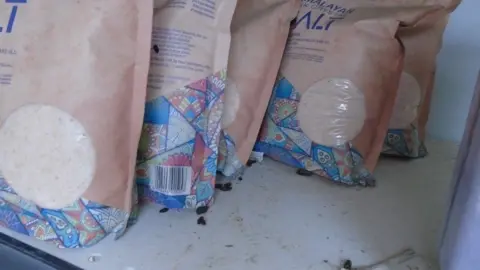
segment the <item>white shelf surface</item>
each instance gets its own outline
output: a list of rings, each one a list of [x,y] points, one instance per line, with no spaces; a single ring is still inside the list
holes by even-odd
[[[330,264],[339,264],[342,259],[351,259],[356,266],[373,263],[409,247],[430,258],[435,258],[441,229],[446,209],[457,146],[451,143],[431,142],[428,145],[430,154],[427,158],[410,161],[382,158],[375,172],[378,184],[376,188],[362,189],[335,185],[316,177],[304,177],[296,175],[294,169],[267,159],[249,169],[241,182],[235,183],[231,192],[217,193],[215,204],[205,216],[207,226],[196,225],[197,215],[193,212],[175,212],[159,213],[159,206],[148,206],[142,211],[139,221],[119,240],[107,239],[92,248],[81,250],[61,250],[51,245],[2,229],[0,231],[88,270],[172,270],[195,269],[243,270],[248,269],[271,270],[331,270]],[[88,261],[92,255],[97,256],[95,262]]]

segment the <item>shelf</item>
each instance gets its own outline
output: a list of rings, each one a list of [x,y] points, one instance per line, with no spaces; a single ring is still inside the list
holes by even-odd
[[[232,191],[217,193],[215,204],[205,216],[207,222],[206,226],[197,225],[197,215],[192,211],[159,213],[160,206],[148,206],[142,211],[139,221],[119,240],[107,239],[90,249],[78,250],[61,250],[51,245],[1,229],[0,231],[85,269],[102,270],[218,269],[222,270],[267,269],[297,269],[301,270],[332,269],[329,264],[338,264],[343,259],[351,259],[355,265],[373,263],[409,247],[426,256],[435,258],[446,206],[457,147],[452,143],[429,142],[429,158],[410,161],[391,159],[382,159],[375,173],[378,184],[377,188],[361,189],[334,185],[317,177],[304,177],[296,175],[294,169],[267,159],[249,169],[241,182],[235,183]]]

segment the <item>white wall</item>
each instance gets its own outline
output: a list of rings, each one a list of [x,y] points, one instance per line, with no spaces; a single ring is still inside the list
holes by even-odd
[[[428,132],[431,137],[439,139],[458,141],[462,139],[466,119],[472,96],[473,90],[480,67],[480,0],[464,0],[452,15],[449,24],[445,33],[443,47],[438,59],[438,65],[435,89],[428,126]]]

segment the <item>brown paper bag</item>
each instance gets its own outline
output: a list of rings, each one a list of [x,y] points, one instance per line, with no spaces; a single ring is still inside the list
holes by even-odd
[[[255,150],[285,163],[301,169],[303,173],[312,172],[328,178],[336,182],[347,184],[374,185],[374,179],[371,173],[377,162],[385,136],[394,103],[403,62],[403,48],[397,37],[398,26],[412,26],[426,15],[440,9],[440,6],[422,7],[395,5],[399,1],[355,1],[343,0],[321,1],[302,0],[302,6],[291,33],[278,78]]]
[[[435,16],[428,17],[418,23],[416,27],[403,29],[399,32],[399,36],[406,48],[405,65],[400,82],[398,93],[388,131],[382,153],[386,155],[399,156],[413,158],[423,157],[427,154],[427,150],[424,144],[425,136],[425,130],[428,118],[430,107],[430,102],[434,84],[433,85],[436,66],[436,58],[441,48],[442,38],[445,29],[449,18],[447,11]]]
[[[44,233],[35,236],[55,243],[64,247],[80,247],[92,245],[109,233],[124,231],[132,206],[132,194],[136,152],[142,124],[148,69],[153,1],[108,0],[98,1],[88,0],[78,1],[44,0],[40,1],[18,1],[0,4],[0,18],[9,22],[0,32],[0,141],[1,201],[19,207],[10,207],[13,216],[30,212],[30,219],[21,219],[27,229]],[[63,231],[53,227],[49,224],[62,224]],[[9,228],[29,234],[16,227]]]
[[[241,173],[255,143],[268,103],[279,67],[289,31],[291,20],[297,15],[301,0],[239,0],[232,24],[232,43],[230,51],[228,82],[225,97],[225,110],[222,122],[223,130],[219,148],[218,170],[229,178],[234,178]]]
[[[218,147],[224,104],[224,90],[226,85],[227,67],[230,45],[230,26],[237,0],[180,1],[156,0],[155,5],[151,63],[144,123],[139,150],[137,172],[137,183],[139,187],[139,195],[142,200],[157,203],[169,208],[192,208],[210,205],[213,199],[217,167]]]

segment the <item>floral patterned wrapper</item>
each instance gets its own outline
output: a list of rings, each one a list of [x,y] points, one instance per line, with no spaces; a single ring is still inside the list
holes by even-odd
[[[296,116],[298,105],[300,101],[300,94],[286,78],[280,77],[276,83],[258,140],[253,151],[263,153],[271,158],[296,168],[304,169],[310,171],[339,183],[350,185],[374,185],[375,180],[372,174],[364,167],[362,155],[349,143],[335,147],[330,147],[318,144],[314,142],[303,133],[299,125],[299,121]]]
[[[216,180],[219,181],[229,181],[234,180],[242,176],[245,170],[245,166],[242,161],[238,158],[237,154],[237,150],[233,138],[226,133],[223,129],[221,132],[219,146],[218,167],[218,171],[224,176]]]
[[[184,87],[169,98],[161,97],[147,102],[146,107],[143,131],[139,148],[137,172],[137,182],[139,189],[140,200],[161,204],[168,208],[192,208],[209,205],[213,200],[216,173],[217,169],[218,146],[220,135],[220,127],[223,108],[223,99],[226,77],[226,71],[225,70]],[[177,174],[178,178],[166,176],[170,174]]]
[[[385,141],[382,152],[383,155],[388,156],[393,156],[409,158],[419,158],[424,157],[428,154],[427,149],[424,143],[419,134],[419,131],[416,125],[412,124],[411,123],[410,128],[404,129],[389,129],[386,136]]]
[[[119,209],[99,204],[85,199],[80,199],[68,207],[58,210],[41,208],[32,202],[24,199],[16,194],[8,184],[4,178],[0,174],[0,226],[7,228],[19,233],[33,237],[43,241],[50,242],[56,245],[60,248],[81,248],[93,246],[106,237],[111,234],[116,239],[123,235],[127,227],[136,221],[137,213],[137,192],[132,193],[132,201],[133,205],[131,214]]]
[[[224,94],[226,86],[228,62],[231,36],[230,27],[237,0],[214,0],[200,4],[195,1],[178,1],[156,0],[153,20],[151,56],[144,121],[137,157],[136,180],[138,187],[140,201],[158,204],[171,209],[194,208],[212,205],[217,171],[218,146],[221,132],[221,125],[224,109]]]

